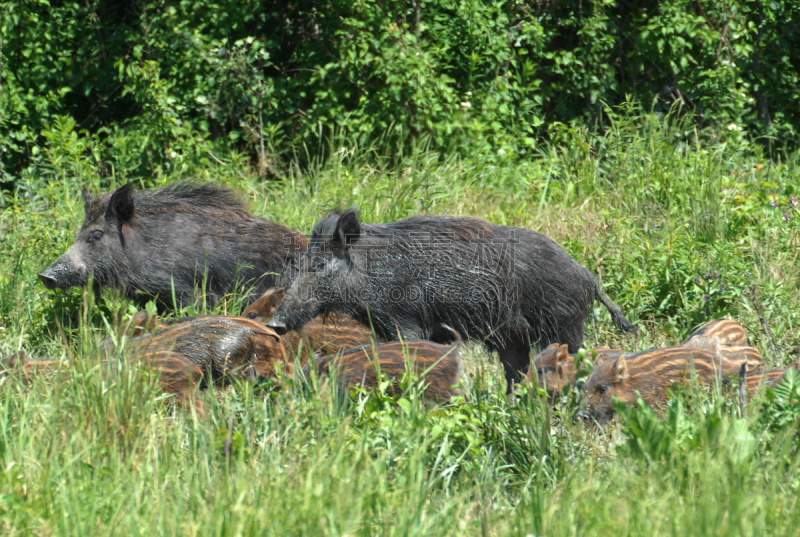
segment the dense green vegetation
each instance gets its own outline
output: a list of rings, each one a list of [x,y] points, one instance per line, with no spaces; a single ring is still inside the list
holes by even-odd
[[[678,392],[664,413],[621,407],[618,423],[600,431],[574,419],[580,403],[573,391],[552,407],[531,389],[509,404],[498,362],[478,344],[466,345],[464,398],[447,407],[425,408],[410,377],[406,396],[393,398],[379,391],[342,399],[324,384],[305,392],[290,385],[266,396],[245,384],[198,394],[210,409],[204,417],[167,405],[151,377],[134,367],[101,374],[97,345],[136,309],[113,292],[45,291],[35,276],[71,244],[82,219],[81,186],[101,191],[132,181],[144,189],[191,177],[239,189],[252,212],[307,233],[325,210],[357,204],[365,221],[385,222],[422,212],[472,215],[549,234],[602,279],[609,295],[644,332],[638,342],[617,330],[599,303],[587,328],[587,343],[632,349],[674,344],[707,320],[729,314],[741,322],[770,367],[797,362],[800,339],[800,170],[797,157],[798,2],[613,2],[549,3],[448,1],[374,2],[57,2],[17,0],[0,2],[0,356],[24,348],[34,356],[70,359],[67,378],[38,378],[30,388],[0,378],[0,530],[5,535],[196,534],[459,535],[794,535],[800,522],[798,455],[800,377],[742,407],[717,389]],[[241,303],[234,295],[215,310],[236,313]],[[178,315],[206,310],[202,302]]]
[[[800,4],[795,0],[778,2],[669,0],[552,2],[512,0],[349,0],[307,1],[88,0],[83,2],[51,2],[47,0],[3,0],[0,4],[0,110],[0,182],[15,182],[20,174],[36,174],[48,162],[42,151],[51,135],[67,126],[82,138],[101,176],[136,176],[169,171],[187,161],[209,161],[234,149],[246,152],[263,174],[277,174],[293,159],[305,163],[328,149],[327,139],[336,133],[363,146],[378,142],[384,152],[392,155],[423,143],[438,151],[469,147],[485,155],[529,156],[542,140],[552,139],[562,125],[580,121],[599,129],[609,126],[605,108],[635,101],[661,112],[674,108],[693,115],[697,128],[716,127],[713,135],[754,140],[774,151],[797,147],[800,128]]]
[[[27,390],[6,378],[0,392],[0,464],[0,521],[6,534],[42,533],[363,534],[694,534],[722,535],[793,534],[799,520],[796,439],[800,382],[751,403],[745,416],[732,400],[713,393],[690,393],[675,400],[665,422],[646,411],[627,411],[618,425],[600,432],[572,420],[578,405],[572,393],[553,410],[533,392],[507,404],[501,370],[478,344],[467,346],[466,400],[445,408],[424,408],[411,393],[396,403],[381,393],[364,394],[345,404],[324,386],[309,394],[289,388],[265,398],[245,385],[200,395],[211,407],[205,418],[165,406],[151,379],[134,368],[101,377],[95,347],[134,308],[109,291],[87,304],[81,290],[45,292],[34,276],[71,244],[83,213],[78,184],[100,185],[89,155],[72,149],[77,140],[69,136],[49,142],[38,188],[28,190],[22,177],[17,195],[7,194],[3,214],[0,301],[4,354],[23,346],[37,356],[73,357],[69,379],[41,379]],[[494,222],[529,227],[558,238],[577,259],[600,274],[609,293],[644,331],[639,347],[678,343],[700,323],[729,312],[742,322],[769,365],[787,364],[798,359],[798,211],[794,204],[799,172],[795,162],[764,160],[758,148],[682,141],[685,124],[646,114],[617,116],[604,136],[573,128],[558,143],[542,147],[539,159],[484,165],[419,149],[398,159],[383,159],[376,151],[337,140],[330,150],[336,157],[265,183],[235,156],[149,181],[161,184],[189,176],[238,187],[254,212],[307,232],[324,209],[358,203],[366,220],[388,221],[421,211],[482,215]],[[635,342],[617,331],[599,303],[588,340],[632,350]],[[236,311],[235,297],[225,307]]]

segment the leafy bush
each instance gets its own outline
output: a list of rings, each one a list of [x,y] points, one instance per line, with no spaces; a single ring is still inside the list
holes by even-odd
[[[716,126],[714,134],[736,142],[748,137],[762,140],[771,148],[796,147],[800,113],[789,104],[798,100],[798,33],[793,29],[800,10],[797,0],[781,3],[662,0],[639,2],[530,3],[519,0],[479,0],[283,2],[169,0],[165,2],[109,2],[105,0],[52,4],[43,0],[4,0],[0,5],[0,84],[0,179],[8,185],[40,166],[47,133],[65,115],[96,158],[94,166],[101,175],[144,177],[169,171],[185,162],[210,162],[233,149],[246,150],[260,172],[282,174],[282,157],[306,163],[328,149],[328,139],[343,134],[363,147],[377,143],[384,154],[397,155],[422,142],[438,150],[467,150],[492,161],[528,154],[565,125],[608,126],[607,107],[633,101],[658,111],[690,111],[697,121],[680,135],[692,138],[695,127]]]

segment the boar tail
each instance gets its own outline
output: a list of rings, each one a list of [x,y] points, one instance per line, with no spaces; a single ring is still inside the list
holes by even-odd
[[[453,345],[454,350],[458,350],[462,343],[462,338],[459,332],[454,329],[450,326],[446,324],[442,323],[442,327],[447,330],[453,334],[455,341]]]
[[[600,284],[596,282],[595,285],[595,298],[607,308],[617,326],[622,330],[638,335],[639,331],[624,315],[618,306],[608,298]]]

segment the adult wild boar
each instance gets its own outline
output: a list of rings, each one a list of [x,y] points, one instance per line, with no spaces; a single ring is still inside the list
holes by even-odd
[[[290,282],[297,271],[296,257],[308,242],[305,236],[293,230],[247,213],[232,190],[212,185],[183,182],[154,190],[134,192],[130,184],[95,198],[84,188],[85,218],[74,245],[39,276],[47,289],[85,286],[92,274],[96,290],[105,287],[120,288],[130,298],[141,305],[156,297],[163,306],[171,307],[173,288],[178,306],[191,302],[196,288],[204,284],[209,300],[215,302],[241,284],[254,287],[254,297],[277,284]]]
[[[299,273],[268,325],[278,331],[297,330],[321,312],[343,313],[373,328],[380,339],[396,340],[398,335],[410,340],[449,341],[450,335],[441,325],[450,325],[467,339],[482,339],[490,350],[497,350],[505,371],[509,389],[529,366],[531,344],[542,347],[552,343],[567,343],[570,352],[576,352],[583,341],[584,322],[595,297],[607,307],[618,326],[627,330],[636,330],[604,292],[593,276],[551,239],[534,231],[492,224],[478,218],[420,215],[389,224],[361,224],[354,208],[341,213],[333,211],[315,225],[307,251],[301,260]]]

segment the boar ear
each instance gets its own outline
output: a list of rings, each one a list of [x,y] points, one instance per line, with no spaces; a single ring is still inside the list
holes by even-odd
[[[349,208],[341,214],[338,220],[334,234],[333,240],[346,248],[350,244],[356,241],[361,233],[361,227],[356,208]]]
[[[127,222],[132,218],[134,211],[134,202],[132,193],[133,187],[133,183],[128,183],[115,191],[111,196],[106,213],[106,219],[110,216],[116,217],[121,222]]]
[[[567,362],[569,359],[568,349],[568,345],[564,344],[558,348],[557,355],[557,361],[560,362]]]
[[[628,372],[627,363],[624,356],[620,356],[615,362],[613,366],[613,372],[615,377],[619,380],[625,379],[629,376]]]
[[[91,193],[88,189],[84,187],[82,190],[82,194],[84,199],[85,205],[87,205],[91,204],[94,200],[94,199]]]

